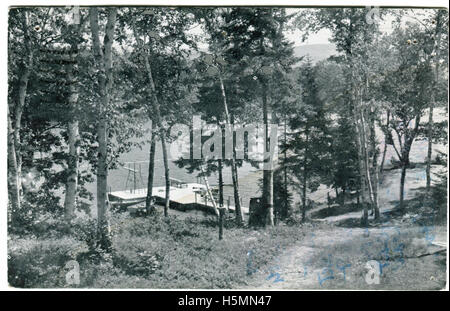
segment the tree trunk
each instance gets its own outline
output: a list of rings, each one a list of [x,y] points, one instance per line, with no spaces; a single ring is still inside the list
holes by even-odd
[[[346,202],[346,189],[344,186],[342,189],[341,195],[342,197],[340,201],[341,201],[341,206],[344,207]]]
[[[371,179],[369,160],[368,147],[366,135],[366,129],[365,118],[362,109],[360,111],[361,123],[360,128],[361,126],[362,144],[363,151],[364,165],[365,175],[369,193],[370,202],[372,207],[374,206],[374,197],[372,183],[372,177]]]
[[[233,189],[234,197],[235,209],[235,213],[236,221],[238,225],[242,225],[243,221],[243,216],[241,206],[239,188],[238,172],[237,169],[236,163],[232,158],[231,163],[232,175]],[[235,149],[233,145],[233,156],[235,159]]]
[[[426,167],[426,190],[428,196],[430,194],[431,182],[431,168],[432,146],[433,124],[433,109],[434,101],[433,94],[430,103],[429,112],[428,127],[428,131],[427,135],[428,141],[427,160]]]
[[[370,114],[371,112],[370,119],[370,136],[372,155],[372,173],[371,175],[373,179],[372,181],[373,189],[373,199],[374,219],[379,222],[380,217],[378,197],[378,184],[379,186],[378,176],[379,172],[378,167],[378,158],[379,154],[377,146],[376,134],[375,129],[375,112],[371,109]]]
[[[385,135],[384,143],[384,147],[383,154],[380,166],[380,171],[379,169],[380,176],[379,180],[380,182],[382,181],[382,177],[384,169],[385,158],[386,156],[388,143],[387,145],[386,141],[386,137]],[[387,113],[386,128],[389,128],[390,116],[390,112],[388,109]]]
[[[149,59],[149,55],[145,51],[144,44],[138,34],[134,24],[131,24],[132,28],[135,39],[140,47],[141,49],[141,56],[143,57],[147,75],[149,82],[149,87],[148,89],[151,97],[154,104],[155,115],[156,121],[156,126],[159,130],[159,132],[162,144],[164,161],[166,180],[166,195],[164,211],[165,216],[167,216],[169,204],[170,204],[170,185],[167,149],[166,150],[165,137],[165,132],[163,129],[162,119],[160,111],[160,105],[158,97],[156,92],[156,88],[153,77],[153,72],[150,63]],[[151,49],[150,52],[151,55]]]
[[[26,54],[22,69],[22,74],[19,79],[18,101],[14,108],[14,126],[13,128],[14,144],[16,156],[16,169],[18,178],[18,182],[19,194],[20,195],[22,191],[22,150],[20,134],[21,130],[21,122],[23,110],[25,106],[27,91],[28,84],[34,57],[31,47],[31,39],[29,36],[29,27],[28,13],[24,11],[23,18],[23,22],[22,22],[24,37],[24,43]]]
[[[234,139],[233,144],[232,150],[233,148],[231,163],[231,168],[233,187],[234,193],[235,211],[236,223],[241,226],[243,222],[243,216],[240,201],[239,187],[238,178],[238,173],[236,163],[236,152],[234,144]],[[233,125],[231,124],[226,94],[223,80],[219,72],[219,79],[221,91],[225,113],[226,125],[226,129],[231,137],[233,137],[234,133]]]
[[[161,142],[163,154],[163,158],[165,175],[165,197],[164,216],[168,218],[168,211],[170,204],[170,179],[169,172],[168,155],[166,145],[165,131],[161,130]]]
[[[112,7],[108,9],[108,18],[105,31],[103,52],[100,46],[99,34],[98,11],[96,7],[90,7],[90,22],[93,41],[93,50],[97,65],[99,68],[99,93],[102,101],[97,112],[99,116],[97,128],[98,150],[97,177],[97,204],[98,240],[101,247],[109,252],[111,245],[108,214],[109,205],[107,195],[107,176],[108,172],[107,163],[107,118],[106,114],[110,99],[109,96],[112,85],[112,45],[114,37],[114,28],[116,20],[117,9]]]
[[[400,199],[399,210],[403,212],[404,210],[404,188],[406,173],[407,165],[406,163],[402,163],[401,177],[400,182]]]
[[[307,168],[308,154],[308,133],[306,133],[306,144],[304,157],[303,164],[303,169],[302,188],[302,222],[306,222],[306,207],[307,209],[306,202],[307,182],[308,174]]]
[[[220,158],[218,161],[218,177],[219,195],[219,207],[223,207],[224,205],[223,182],[223,172],[222,174],[223,166],[222,161]]]
[[[7,113],[8,131],[8,186],[9,202],[10,206],[9,215],[10,215],[9,220],[12,227],[15,223],[15,217],[19,211],[21,207],[20,193],[19,188],[19,174],[18,176],[16,157],[14,142],[14,133],[10,115],[9,108]]]
[[[79,142],[80,138],[79,133],[79,125],[76,113],[76,107],[78,103],[78,98],[79,96],[76,77],[73,76],[77,69],[77,65],[75,65],[68,70],[67,79],[70,84],[69,90],[70,94],[68,100],[72,119],[67,126],[69,151],[68,166],[68,174],[66,182],[66,192],[64,204],[65,212],[65,217],[69,222],[75,215],[75,210],[77,202],[78,184],[78,175],[79,149]]]
[[[302,188],[302,222],[305,222],[306,218],[306,189],[307,191],[305,176],[306,178],[306,173],[304,173],[304,176]]]
[[[223,228],[224,218],[224,214],[225,210],[222,208],[220,208],[219,211],[219,240],[222,240],[223,238]]]
[[[152,203],[152,191],[153,187],[154,171],[155,157],[156,149],[155,151],[156,145],[156,128],[154,123],[152,121],[152,128],[151,141],[149,159],[148,179],[147,188],[146,205],[146,209],[147,215],[148,215],[155,211],[155,207]]]
[[[21,120],[25,103],[27,89],[30,73],[28,66],[24,67],[24,72],[20,78],[19,83],[19,87],[18,102],[15,108],[14,135],[14,143],[16,156],[17,168],[17,172],[19,179],[18,178],[19,194],[22,190],[21,180],[22,176],[22,154],[21,150],[22,150],[20,134],[21,130]]]
[[[68,135],[69,149],[68,170],[68,174],[66,184],[66,192],[64,204],[65,216],[67,220],[71,220],[75,215],[75,211],[77,200],[78,178],[78,172],[79,150],[79,134],[78,121],[73,121],[68,124]]]
[[[287,164],[286,166],[287,160],[287,149],[285,146],[284,150],[283,155],[284,153],[284,165],[283,169],[284,177],[285,195],[284,202],[284,212],[282,215],[283,219],[289,215],[288,206],[289,206],[288,201],[288,190],[287,171]],[[287,117],[285,113],[284,120],[284,143],[286,147],[287,144]]]
[[[359,203],[363,205],[363,211],[362,226],[368,226],[368,212],[367,205],[365,201],[366,197],[365,185],[366,179],[365,174],[364,163],[363,146],[361,129],[359,125],[357,110],[358,108],[356,102],[355,100],[354,113],[356,133],[356,137],[358,153],[359,172],[360,182],[360,201]]]
[[[352,54],[352,43],[350,40],[350,45],[347,47],[346,54],[347,61],[349,62],[349,73],[347,76],[348,81],[347,82],[350,86],[350,94],[349,98],[350,102],[349,109],[351,109],[353,113],[353,124],[355,131],[355,137],[358,151],[357,158],[359,166],[359,180],[360,188],[358,192],[358,205],[363,204],[363,215],[361,223],[363,227],[368,225],[368,212],[366,203],[365,186],[365,181],[366,179],[364,165],[365,167],[364,158],[364,154],[362,138],[362,133],[359,120],[359,110],[363,108],[359,106],[358,101],[358,95],[361,86],[358,85],[356,74],[355,76],[356,69],[353,62],[355,57]],[[351,20],[349,27],[351,32],[353,25]]]
[[[264,163],[263,178],[263,191],[262,195],[263,203],[266,215],[266,223],[271,226],[275,225],[274,224],[273,217],[273,173],[272,160],[271,158],[268,164]],[[266,85],[264,84],[262,85],[263,97],[263,112],[264,134],[264,153],[270,151],[270,147],[269,143],[274,143],[269,141],[269,130],[270,116],[269,109],[267,101],[267,92]],[[266,159],[263,160],[266,162]]]

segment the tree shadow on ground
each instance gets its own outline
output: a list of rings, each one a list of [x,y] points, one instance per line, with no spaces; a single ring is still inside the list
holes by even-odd
[[[389,203],[393,208],[389,210],[381,212],[379,221],[375,221],[373,217],[369,217],[369,227],[377,227],[393,221],[396,222],[408,223],[421,226],[438,225],[442,225],[446,224],[447,218],[447,213],[435,205],[432,198],[427,198],[424,188],[418,190],[417,194],[412,198],[404,201],[404,209],[399,210],[399,200],[390,201]],[[356,218],[349,218],[336,222],[335,225],[339,227],[350,228],[361,228],[365,227],[361,223],[361,217]],[[340,213],[341,214],[350,213],[348,212],[362,210],[361,208],[355,208],[355,210],[347,211]]]
[[[362,210],[362,206],[359,205],[355,203],[348,203],[350,204],[340,205],[333,205],[330,207],[323,208],[314,212],[311,213],[311,218],[324,218],[332,216],[337,216],[353,212],[356,212]]]

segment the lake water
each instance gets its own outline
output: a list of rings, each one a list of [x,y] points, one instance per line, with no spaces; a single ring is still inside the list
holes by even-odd
[[[257,197],[261,195],[259,184],[259,180],[262,179],[262,171],[255,168],[249,164],[244,162],[243,166],[238,168],[239,182],[239,189],[242,200],[243,206],[249,206],[250,198]],[[136,169],[140,171],[139,178],[137,178],[137,188],[146,188],[148,175],[149,144],[145,144],[142,148],[135,148],[130,152],[121,156],[121,161],[126,162],[136,162]],[[123,167],[118,169],[109,171],[108,180],[108,186],[111,191],[124,190],[132,188],[132,176],[128,176],[130,172]],[[161,186],[165,185],[164,169],[161,145],[159,140],[156,145],[154,186]],[[187,182],[197,182],[197,172],[190,174],[183,168],[178,168],[173,162],[174,159],[169,159],[170,177],[178,179]],[[410,158],[411,162],[420,162],[425,161],[427,152],[427,140],[416,140],[413,144],[411,149]],[[225,205],[229,197],[230,204],[234,205],[231,171],[231,167],[224,167],[223,172]],[[398,159],[392,146],[388,146],[386,156],[385,166],[389,167],[392,159]],[[447,116],[446,110],[438,107],[435,111],[434,120],[439,121],[445,120]],[[96,184],[95,182],[86,186],[94,195],[92,214],[96,216]],[[446,146],[439,144],[433,144],[433,157],[435,157],[438,150],[442,152],[447,152]],[[315,201],[324,201],[327,197],[319,192],[307,196]],[[384,139],[381,130],[377,128],[376,134],[382,151],[384,147]],[[212,174],[208,179],[210,185],[217,185],[218,181],[218,174]],[[428,115],[425,113],[421,120],[422,123],[426,122]],[[294,198],[298,199],[299,196],[294,193]],[[380,151],[380,161],[382,156]],[[129,178],[127,186],[127,178]]]

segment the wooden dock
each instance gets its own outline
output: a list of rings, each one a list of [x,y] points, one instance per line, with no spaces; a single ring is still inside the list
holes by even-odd
[[[195,210],[200,210],[209,213],[214,213],[213,205],[206,193],[206,186],[198,183],[175,183],[175,186],[170,186],[170,203],[168,207],[182,211]],[[109,200],[112,205],[119,206],[119,208],[127,207],[131,214],[146,207],[141,204],[146,201],[147,192],[147,188],[139,189],[109,192]],[[164,205],[166,192],[164,186],[159,187],[153,187],[152,195],[157,205]],[[234,212],[234,206],[227,204],[225,206],[229,212]],[[242,207],[243,214],[248,214],[248,207]]]

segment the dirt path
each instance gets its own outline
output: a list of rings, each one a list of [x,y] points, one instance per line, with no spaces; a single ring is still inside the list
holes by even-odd
[[[361,211],[339,215],[317,220],[330,224],[328,229],[314,230],[300,242],[281,252],[277,259],[266,268],[256,272],[248,278],[248,285],[244,288],[261,289],[344,289],[440,289],[446,286],[446,268],[447,228],[443,226],[420,226],[409,219],[405,222],[390,220],[381,226],[367,229],[338,227],[333,224],[352,218],[356,219],[361,218]],[[380,213],[385,213],[393,209],[398,197],[400,174],[399,169],[385,172],[384,181],[379,190]],[[406,177],[405,199],[413,198],[419,188],[424,187],[426,178],[424,166],[408,170]],[[380,280],[378,284],[367,282],[365,278],[368,272],[367,263],[372,260],[378,263]],[[440,170],[440,166],[433,166],[433,172]]]
[[[427,236],[422,227],[406,228],[388,227],[367,229],[355,228],[350,229],[335,227],[329,229],[317,231],[306,236],[304,240],[283,251],[277,259],[269,265],[269,268],[258,271],[250,277],[246,289],[338,289],[342,288],[361,289],[410,289],[414,288],[425,289],[435,289],[442,288],[445,283],[445,269],[435,262],[445,257],[445,253],[439,252],[435,254],[422,256],[428,252],[432,253],[442,248],[427,243]],[[414,242],[421,245],[416,250],[409,247],[403,256],[395,261],[380,261],[380,265],[385,269],[383,277],[379,284],[368,284],[365,279],[367,272],[366,266],[368,261],[376,257],[370,246],[380,241],[395,241],[400,231],[407,230],[407,234],[418,235]],[[435,236],[434,241],[446,241],[445,227],[434,230]],[[363,253],[367,253],[368,257],[364,257]]]
[[[312,268],[312,261],[319,248],[325,248],[341,240],[348,240],[351,235],[364,234],[364,230],[360,229],[347,230],[340,228],[335,228],[337,230],[317,231],[306,236],[302,242],[295,245],[284,251],[278,259],[270,266],[274,268],[272,271],[260,271],[256,272],[252,281],[249,287],[261,289],[300,289],[315,288],[318,283],[317,273],[323,268]],[[269,277],[273,274],[276,274],[272,277]]]

